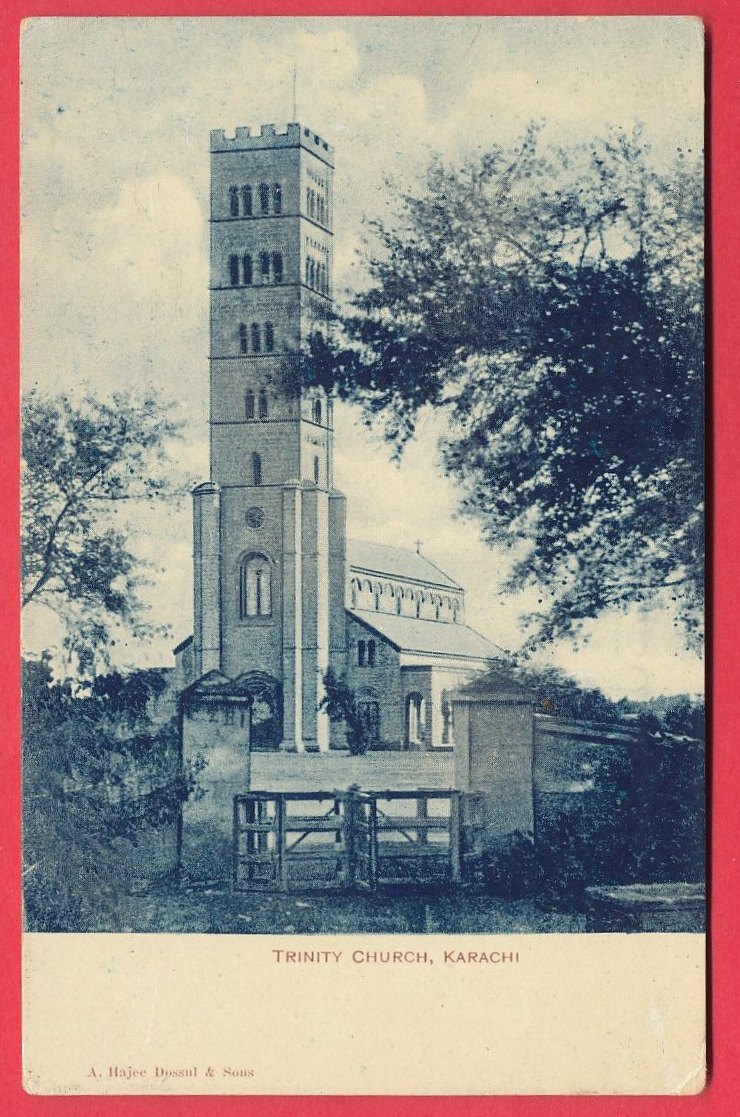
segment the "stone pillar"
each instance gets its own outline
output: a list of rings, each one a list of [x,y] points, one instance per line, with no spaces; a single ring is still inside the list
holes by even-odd
[[[179,840],[179,872],[181,883],[199,885],[213,884],[224,885],[231,880],[232,855],[233,797],[250,790],[250,762],[251,700],[242,696],[214,693],[208,691],[227,691],[229,681],[222,677],[207,679],[202,687],[197,682],[183,697],[181,708],[181,755],[185,766],[195,759],[204,762],[204,767],[196,774],[198,793],[182,805]]]
[[[321,488],[305,488],[303,492],[303,577],[302,581],[303,601],[303,739],[305,748],[326,751],[329,746],[329,723],[325,712],[319,712],[318,707],[324,693],[323,678],[329,664],[329,586],[328,509],[328,493]]]
[[[533,770],[534,754],[534,715],[532,698],[521,686],[499,675],[486,677],[450,695],[454,721],[455,787],[463,793],[463,816],[469,824],[469,853],[497,847],[513,831],[534,832]]]
[[[210,481],[196,487],[193,492],[194,540],[194,673],[196,679],[209,671],[220,669],[221,617],[220,595],[221,565],[220,522],[220,487]]]
[[[298,480],[285,485],[283,489],[283,563],[282,630],[283,734],[282,748],[288,751],[303,751],[303,673],[302,650],[303,639],[302,596],[303,575],[302,568],[302,511],[301,488]]]

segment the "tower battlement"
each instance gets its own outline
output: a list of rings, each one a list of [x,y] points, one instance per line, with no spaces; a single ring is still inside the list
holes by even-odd
[[[274,124],[261,124],[259,134],[253,134],[249,126],[237,127],[233,136],[227,136],[224,129],[213,129],[210,133],[210,149],[212,153],[270,149],[274,148],[303,146],[307,150],[312,151],[332,166],[334,165],[334,148],[314,131],[296,122],[288,123],[284,131],[278,131]]]

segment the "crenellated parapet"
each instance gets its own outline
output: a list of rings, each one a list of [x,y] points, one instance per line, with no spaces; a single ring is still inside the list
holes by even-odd
[[[279,131],[274,124],[261,124],[258,134],[253,134],[251,128],[247,126],[237,127],[233,136],[227,136],[224,129],[213,129],[210,133],[210,153],[263,150],[279,147],[290,147],[301,146],[317,155],[333,167],[334,163],[334,148],[310,129],[295,122],[288,123],[284,131]]]

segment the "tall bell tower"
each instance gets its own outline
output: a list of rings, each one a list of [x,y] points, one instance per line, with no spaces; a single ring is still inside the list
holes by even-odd
[[[292,122],[283,133],[265,124],[257,135],[242,127],[229,139],[221,129],[211,133],[210,343],[210,480],[194,491],[195,603],[194,654],[196,677],[215,669],[230,678],[268,676],[281,691],[281,747],[292,750],[329,748],[329,720],[316,710],[323,694],[323,675],[331,662],[341,670],[345,653],[344,587],[346,554],[344,497],[332,487],[332,400],[319,388],[302,387],[298,356],[311,331],[322,328],[328,319],[332,295],[333,148],[308,128]]]

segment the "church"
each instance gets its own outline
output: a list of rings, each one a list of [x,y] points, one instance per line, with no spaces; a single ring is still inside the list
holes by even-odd
[[[346,680],[357,701],[373,749],[444,750],[453,747],[454,731],[447,695],[502,656],[501,650],[466,624],[464,588],[416,550],[346,539],[346,497],[333,486],[333,399],[320,388],[303,386],[299,356],[311,332],[325,328],[332,305],[334,149],[311,129],[292,122],[283,133],[266,124],[255,134],[238,127],[232,139],[221,130],[211,132],[210,343],[210,479],[194,489],[194,634],[175,649],[177,686],[183,694],[196,695],[202,715],[210,725],[244,726],[248,706],[252,749],[318,752],[346,748],[343,724],[331,723],[321,706],[327,669]]]

